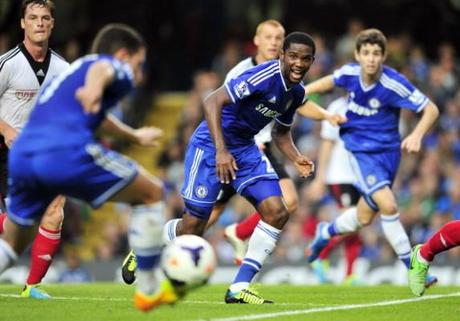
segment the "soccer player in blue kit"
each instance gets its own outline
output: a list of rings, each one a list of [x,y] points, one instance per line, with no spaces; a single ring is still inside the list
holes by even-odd
[[[130,245],[138,255],[137,287],[134,297],[135,307],[146,312],[160,304],[173,303],[179,298],[170,282],[165,278],[158,280],[155,273],[158,267],[162,248],[162,230],[164,219],[161,182],[150,175],[134,162],[113,151],[107,149],[96,140],[93,133],[99,129],[104,129],[135,142],[142,143],[139,139],[145,134],[117,124],[109,119],[108,110],[121,100],[141,81],[146,54],[146,43],[134,29],[122,24],[110,24],[103,28],[96,37],[93,46],[95,54],[82,57],[46,85],[40,93],[29,120],[10,152],[9,169],[8,218],[5,232],[0,240],[0,273],[14,263],[17,257],[25,248],[35,234],[34,229],[42,214],[53,199],[60,194],[84,200],[96,208],[108,200],[129,203],[133,206],[129,232]],[[154,133],[150,137],[152,141],[156,138]]]
[[[437,106],[415,87],[402,75],[393,69],[383,64],[386,56],[386,39],[382,32],[376,29],[368,29],[359,33],[356,41],[355,58],[358,63],[346,64],[333,73],[307,85],[305,89],[307,94],[327,92],[337,86],[345,89],[349,92],[348,109],[346,115],[348,121],[340,126],[340,136],[349,152],[352,168],[357,179],[357,186],[361,193],[361,197],[356,208],[350,208],[331,223],[320,223],[310,249],[309,262],[316,260],[319,254],[333,236],[357,231],[361,227],[370,224],[375,216],[380,212],[382,229],[386,237],[401,261],[409,268],[411,248],[409,239],[400,221],[396,198],[391,188],[399,166],[401,155],[401,149],[411,153],[420,151],[423,137],[435,121],[439,113]],[[411,133],[401,142],[399,131],[399,117],[401,108],[423,113],[418,123]],[[427,287],[436,281],[435,277],[429,275],[426,281]]]
[[[266,258],[274,249],[289,215],[285,205],[282,200],[278,177],[255,143],[254,136],[271,121],[276,120],[272,132],[273,140],[290,161],[292,161],[302,177],[311,176],[315,165],[294,146],[290,132],[290,128],[297,108],[305,102],[305,92],[301,82],[314,60],[315,44],[312,38],[307,34],[295,31],[285,38],[281,55],[279,60],[272,60],[254,67],[231,79],[205,99],[204,106],[206,120],[200,124],[190,139],[185,158],[185,181],[181,191],[186,208],[183,218],[169,221],[165,226],[164,235],[165,242],[172,239],[177,235],[188,234],[201,235],[223,184],[231,184],[237,192],[248,199],[260,213],[262,218],[249,241],[248,250],[237,275],[225,296],[225,302],[257,304],[272,303],[272,301],[263,299],[250,287],[250,283],[255,275],[261,268]]]

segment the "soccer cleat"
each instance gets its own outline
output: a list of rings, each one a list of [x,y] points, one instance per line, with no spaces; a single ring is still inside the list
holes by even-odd
[[[248,288],[237,292],[231,292],[229,288],[225,295],[225,303],[230,304],[273,304],[274,302],[270,300],[268,300],[261,298],[257,291],[252,288]]]
[[[427,280],[427,274],[429,266],[428,264],[420,262],[417,258],[417,254],[418,254],[422,245],[417,245],[413,247],[411,254],[409,270],[409,286],[413,294],[417,296],[422,296],[424,293],[426,288],[425,284]]]
[[[437,277],[433,275],[429,274],[427,274],[425,281],[425,288],[427,288],[427,289],[436,284],[438,281]]]
[[[328,239],[324,239],[321,234],[322,229],[326,227],[329,224],[325,222],[320,222],[322,223],[319,223],[316,229],[315,237],[309,247],[309,253],[310,253],[307,259],[309,263],[311,263],[317,259],[321,251],[326,247],[329,242],[329,240]]]
[[[179,294],[175,290],[171,282],[167,279],[162,279],[159,290],[155,294],[147,295],[137,290],[134,295],[134,304],[136,308],[142,311],[146,312],[160,305],[165,304],[173,304],[177,302],[180,298]]]
[[[241,265],[242,262],[246,254],[248,246],[248,241],[242,240],[236,235],[236,228],[237,224],[231,224],[225,228],[224,233],[225,237],[230,244],[232,245],[234,252],[234,260],[236,265]]]
[[[20,295],[21,297],[26,298],[31,298],[44,300],[53,298],[50,295],[43,290],[39,288],[40,284],[36,284],[32,285],[25,285]]]
[[[352,274],[346,277],[343,282],[343,285],[350,286],[357,286],[364,285],[363,281],[360,280],[356,275]]]
[[[136,272],[137,264],[137,259],[135,254],[133,250],[131,250],[123,262],[122,267],[122,275],[123,281],[127,284],[133,284],[136,279],[135,270]]]
[[[321,284],[331,283],[330,279],[328,278],[327,273],[329,269],[329,260],[325,260],[317,259],[311,264],[313,271],[319,282]]]

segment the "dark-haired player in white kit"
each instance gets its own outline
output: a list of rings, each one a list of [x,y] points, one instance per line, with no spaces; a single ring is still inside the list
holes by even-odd
[[[0,57],[0,133],[3,138],[0,149],[0,191],[2,200],[6,198],[7,188],[7,162],[9,149],[26,122],[34,104],[36,96],[41,86],[68,67],[68,63],[47,46],[54,24],[54,3],[49,0],[23,0],[21,14],[21,26],[24,31],[24,41]],[[31,251],[31,265],[26,284],[20,296],[41,299],[46,299],[50,296],[38,286],[45,275],[60,244],[63,213],[64,197],[58,197],[46,211],[40,223]],[[3,233],[7,213],[2,213],[0,217],[0,233]]]

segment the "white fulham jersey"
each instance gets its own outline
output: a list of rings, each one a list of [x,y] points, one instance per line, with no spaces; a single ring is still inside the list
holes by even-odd
[[[255,57],[249,57],[239,62],[237,65],[236,65],[227,73],[225,81],[226,82],[231,79],[235,78],[241,74],[245,71],[257,65]],[[272,141],[271,131],[274,125],[274,120],[268,124],[256,135],[254,137],[256,145],[260,146]]]
[[[26,49],[23,43],[17,46],[0,57],[0,119],[4,121],[13,128],[20,130],[23,128],[34,105],[35,99],[42,84],[48,81],[65,69],[70,65],[65,60],[49,48],[44,61],[40,62],[35,61]]]
[[[327,165],[325,183],[329,185],[336,184],[353,184],[355,180],[349,159],[349,153],[345,148],[344,143],[340,138],[339,132],[340,128],[339,126],[332,126],[328,121],[324,120],[322,123],[320,136],[323,139],[334,141],[335,143],[330,156],[329,164]],[[345,115],[348,107],[348,100],[346,97],[342,97],[335,100],[329,105],[328,109],[331,113],[335,113]]]

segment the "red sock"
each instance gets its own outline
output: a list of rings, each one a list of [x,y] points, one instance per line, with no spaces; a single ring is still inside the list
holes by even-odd
[[[252,234],[257,225],[260,220],[260,214],[257,212],[255,212],[249,216],[239,223],[237,224],[236,229],[236,236],[242,240],[245,240],[249,238]]]
[[[0,213],[0,234],[2,234],[4,230],[4,222],[7,216],[6,213],[2,213],[1,215]]]
[[[433,260],[435,255],[439,253],[447,250],[453,247],[460,245],[460,220],[452,221],[446,224],[425,243],[421,248],[420,252],[421,256],[429,262]]]
[[[38,233],[34,240],[32,247],[31,256],[31,265],[29,275],[27,281],[27,285],[36,284],[40,283],[42,279],[45,275],[48,269],[52,262],[52,258],[57,251],[61,240],[61,231],[59,230],[55,231],[46,229],[40,226]]]
[[[336,236],[332,238],[331,238],[327,246],[321,251],[319,255],[319,259],[323,260],[328,258],[328,257],[330,253],[336,245],[340,243],[343,239],[343,237],[341,236]]]
[[[361,241],[358,235],[359,234],[354,233],[353,234],[346,236],[344,239],[345,252],[346,262],[347,267],[346,268],[346,276],[349,276],[353,274],[353,267],[354,263],[358,257],[361,249]]]

